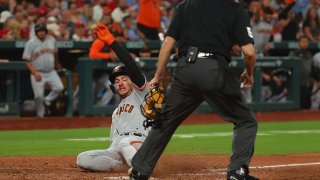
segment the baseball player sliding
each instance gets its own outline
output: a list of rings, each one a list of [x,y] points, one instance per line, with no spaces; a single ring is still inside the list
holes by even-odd
[[[57,62],[57,48],[55,44],[55,39],[51,36],[47,35],[47,30],[46,26],[38,23],[35,27],[35,36],[27,42],[23,54],[23,58],[26,62],[27,67],[31,73],[31,83],[34,93],[35,102],[37,110],[37,117],[44,117],[45,111],[44,103],[49,106],[54,99],[58,97],[59,93],[64,89],[63,85],[55,69],[61,69],[61,65]],[[49,84],[52,91],[44,98],[44,90],[45,84]]]
[[[138,67],[128,51],[121,47],[115,40],[115,39],[106,26],[99,24],[95,31],[100,40],[107,44],[117,55],[121,61],[126,65],[124,66],[117,66],[113,71],[109,78],[112,84],[112,88],[116,94],[120,96],[121,101],[117,108],[114,111],[112,117],[112,122],[110,136],[110,144],[108,148],[103,150],[92,150],[80,153],[77,158],[77,165],[82,169],[94,171],[117,171],[122,170],[126,167],[131,166],[131,160],[134,155],[141,146],[148,134],[150,128],[145,128],[142,123],[145,119],[140,110],[140,107],[146,95],[150,90],[145,77]]]

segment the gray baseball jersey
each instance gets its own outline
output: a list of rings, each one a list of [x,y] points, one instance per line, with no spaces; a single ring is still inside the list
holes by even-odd
[[[143,87],[139,88],[133,84],[133,90],[131,94],[125,98],[121,100],[121,101],[118,106],[114,111],[112,117],[112,123],[110,135],[110,141],[112,142],[117,136],[127,132],[137,132],[142,134],[146,136],[148,134],[149,130],[150,129],[145,129],[144,125],[143,127],[143,122],[146,118],[141,114],[140,105],[141,105],[143,101],[145,96],[150,90],[149,85],[148,87],[147,82]]]
[[[40,81],[36,80],[34,76],[31,73],[31,82],[34,93],[35,101],[37,109],[37,117],[43,117],[45,113],[45,108],[43,104],[43,101],[50,103],[57,98],[60,93],[63,89],[63,85],[57,73],[54,69],[55,65],[55,56],[54,54],[58,51],[55,44],[55,40],[52,36],[46,35],[44,41],[39,40],[36,35],[28,41],[25,48],[23,53],[23,57],[26,61],[30,62],[34,69],[38,70],[41,77]],[[45,84],[49,84],[52,90],[45,98],[44,96],[44,90]]]
[[[27,43],[23,53],[23,59],[28,60],[30,61],[33,67],[37,70],[41,72],[48,72],[54,69],[55,64],[54,61],[55,60],[54,53],[57,52],[57,48],[55,43],[55,39],[51,36],[47,35],[44,41],[40,41],[36,36],[29,40]]]
[[[77,160],[77,165],[82,168],[87,170],[98,171],[117,171],[122,169],[128,165],[131,167],[131,162],[132,158],[137,151],[141,146],[149,132],[150,128],[144,129],[143,122],[146,118],[141,114],[140,107],[145,96],[150,90],[150,89],[146,82],[142,88],[138,88],[133,83],[133,90],[131,94],[120,102],[120,103],[113,113],[112,118],[112,122],[110,134],[110,141],[111,143],[107,149],[103,150],[92,150],[83,152],[78,155]],[[133,133],[142,134],[137,136]],[[126,162],[126,164],[123,162],[123,158]]]

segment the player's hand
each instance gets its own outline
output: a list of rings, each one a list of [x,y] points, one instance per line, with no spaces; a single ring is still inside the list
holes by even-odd
[[[34,75],[36,81],[41,81],[42,77],[41,76],[37,71]]]
[[[111,45],[115,40],[114,36],[112,35],[107,26],[104,25],[100,23],[94,30],[94,32],[100,40],[107,44],[107,45]]]
[[[247,69],[245,69],[243,73],[242,73],[240,78],[241,88],[245,88],[247,89],[252,87],[254,82],[254,80],[253,75],[249,75],[247,71]]]
[[[57,71],[58,69],[58,71],[63,69],[60,63],[58,63],[58,65],[57,63],[55,67]]]

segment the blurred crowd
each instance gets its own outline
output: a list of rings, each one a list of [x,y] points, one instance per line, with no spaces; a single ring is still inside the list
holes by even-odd
[[[140,2],[137,0],[0,0],[0,39],[7,40],[27,40],[34,36],[34,25],[38,23],[47,25],[49,34],[53,36],[58,40],[91,41],[94,39],[93,30],[98,23],[102,23],[108,25],[116,36],[119,41],[132,40],[146,40],[151,39],[144,30],[138,30],[139,21],[144,25],[148,27],[157,29],[160,33],[166,31],[173,13],[175,7],[180,0],[141,0]],[[151,13],[154,15],[149,15]]]
[[[93,28],[100,22],[105,24],[112,28],[119,41],[132,40],[140,40],[157,39],[159,37],[149,36],[147,30],[140,26],[142,25],[156,29],[161,33],[165,33],[172,17],[175,7],[181,0],[139,0],[108,0],[6,0],[0,0],[0,39],[13,40],[30,39],[34,34],[34,24],[39,23],[46,24],[50,34],[59,40],[90,41],[94,39],[92,32]],[[320,0],[242,0],[242,4],[247,8],[251,18],[251,22],[255,39],[255,44],[258,54],[263,55],[267,54],[269,47],[268,42],[273,41],[277,42],[282,41],[288,41],[297,40],[298,35],[306,34],[310,41],[315,42],[320,39],[320,24],[319,17],[320,13],[319,4]],[[151,10],[156,7],[156,11]]]
[[[92,30],[100,23],[107,25],[119,42],[142,40],[162,40],[167,30],[173,15],[175,9],[178,3],[184,0],[0,0],[0,40],[27,40],[31,38],[35,35],[34,30],[35,24],[41,24],[46,25],[49,34],[61,41],[67,40],[92,42],[88,56],[92,59],[104,59],[113,61],[117,58],[113,52],[109,50],[105,52],[104,43],[98,42]],[[301,81],[301,102],[305,99],[309,100],[301,105],[301,107],[307,109],[312,108],[312,102],[309,101],[311,96],[312,100],[316,99],[317,103],[314,108],[318,109],[320,105],[320,53],[309,52],[308,44],[320,41],[320,0],[239,0],[244,7],[248,10],[252,27],[252,32],[248,31],[254,38],[254,45],[259,59],[270,55],[270,42],[276,42],[291,41],[298,42],[298,47],[292,52],[287,52],[291,57],[295,57],[301,59],[301,72],[303,81]],[[264,69],[263,74],[262,101],[285,101],[288,93],[288,81],[291,75],[291,69]],[[147,58],[152,56],[150,47],[145,47],[133,56]],[[244,92],[248,102],[252,101],[251,89]],[[240,49],[236,44],[233,49],[235,55],[241,56]],[[265,87],[268,89],[264,92]]]
[[[320,13],[319,4],[320,6],[320,0],[259,0],[261,1],[253,0],[245,0],[247,5],[248,10],[250,15],[252,28],[255,41],[255,46],[257,53],[258,57],[262,57],[268,55],[270,47],[269,42],[294,41],[298,40],[301,35],[306,35],[310,42],[318,42],[320,39],[320,21],[319,17]]]

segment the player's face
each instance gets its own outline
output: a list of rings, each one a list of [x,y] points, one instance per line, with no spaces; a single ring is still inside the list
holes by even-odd
[[[128,77],[130,76],[124,75],[120,75],[115,78],[115,84],[117,92],[120,96],[122,99],[130,95],[132,91],[133,87],[132,86],[132,82],[130,78]]]
[[[299,45],[301,49],[307,49],[309,45],[309,40],[306,38],[301,38],[299,41]]]
[[[39,31],[38,33],[37,31],[37,36],[40,40],[44,40],[46,35],[46,32],[44,31]]]

